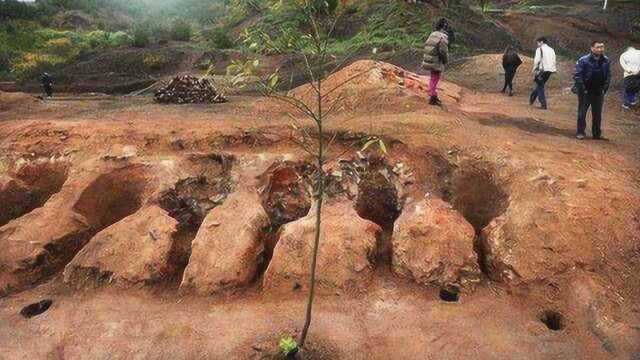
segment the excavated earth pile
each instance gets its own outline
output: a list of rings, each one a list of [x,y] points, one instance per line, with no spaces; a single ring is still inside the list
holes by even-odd
[[[180,76],[174,78],[154,92],[154,100],[159,103],[187,104],[194,103],[224,103],[228,100],[217,90],[209,79],[204,78],[200,79],[192,76]]]
[[[610,131],[619,141],[578,143],[567,137],[547,135],[573,120],[573,114],[536,112],[516,103],[501,107],[509,98],[476,94],[446,81],[441,86],[444,108],[426,107],[427,78],[386,63],[359,61],[324,80],[332,100],[343,104],[327,124],[325,136],[331,143],[323,169],[298,146],[286,106],[263,99],[242,103],[229,113],[202,113],[188,106],[174,113],[171,107],[146,104],[144,121],[129,107],[111,113],[104,121],[82,120],[88,109],[63,121],[32,118],[0,124],[0,307],[0,347],[7,358],[269,358],[279,336],[299,334],[319,207],[316,184],[318,174],[324,174],[326,191],[322,201],[317,270],[317,301],[308,349],[319,358],[407,358],[460,359],[468,357],[530,359],[559,358],[628,359],[640,354],[639,277],[640,190],[633,155],[638,141],[615,128]],[[528,110],[541,132],[513,124]],[[290,91],[300,100],[311,95],[309,86]],[[384,142],[384,147],[366,146],[372,140]],[[360,79],[343,87],[338,86],[351,78]],[[487,121],[500,117],[502,126]]]

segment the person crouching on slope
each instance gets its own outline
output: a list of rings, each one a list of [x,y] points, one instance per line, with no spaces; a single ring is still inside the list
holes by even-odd
[[[594,41],[591,45],[591,50],[590,54],[583,56],[577,61],[573,77],[576,85],[571,89],[578,95],[579,102],[577,128],[576,138],[580,140],[585,139],[586,118],[589,107],[591,107],[592,115],[592,134],[594,139],[602,139],[602,132],[601,127],[603,106],[605,96],[609,88],[611,77],[610,59],[604,55],[605,49],[605,44],[601,41]]]
[[[513,81],[518,68],[522,63],[522,61],[518,54],[513,45],[509,45],[505,50],[502,61],[503,63],[503,68],[505,72],[505,79],[504,86],[502,90],[502,94],[506,92],[507,88],[509,88],[509,96],[513,96]]]
[[[430,71],[429,93],[430,97],[429,102],[430,105],[441,105],[442,103],[438,96],[437,87],[449,58],[448,48],[449,43],[447,30],[448,31],[449,25],[447,19],[441,18],[436,24],[436,31],[431,33],[425,43],[424,50],[425,51],[422,64],[422,68]]]
[[[623,95],[623,108],[628,109],[632,106],[637,105],[639,101],[638,96],[640,92],[640,50],[635,49],[634,47],[631,47],[620,56],[620,63],[624,72]]]
[[[535,53],[533,69],[534,77],[534,81],[536,85],[530,96],[530,105],[533,105],[537,98],[540,102],[541,108],[547,110],[547,101],[545,93],[545,85],[551,75],[557,71],[556,66],[556,55],[554,49],[547,44],[547,38],[541,37],[536,40],[537,44],[537,48]]]

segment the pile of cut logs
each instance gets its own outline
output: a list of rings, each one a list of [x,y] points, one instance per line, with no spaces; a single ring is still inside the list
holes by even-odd
[[[156,91],[154,95],[155,101],[161,103],[185,104],[190,103],[223,103],[227,101],[225,97],[215,89],[211,81],[205,78],[200,79],[196,77],[186,75],[184,76],[177,76]]]

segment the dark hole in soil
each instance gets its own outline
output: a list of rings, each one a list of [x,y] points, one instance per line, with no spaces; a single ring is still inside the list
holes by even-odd
[[[374,159],[364,172],[361,173],[360,181],[358,185],[358,191],[356,205],[356,210],[358,215],[379,225],[383,231],[377,240],[378,244],[377,261],[382,263],[391,264],[392,244],[391,240],[395,221],[400,214],[400,210],[401,206],[398,191],[394,183],[396,177],[383,160],[378,160]]]
[[[466,219],[473,225],[478,234],[496,217],[503,213],[506,209],[507,195],[497,183],[490,169],[482,167],[482,164],[471,164],[467,163],[461,165],[453,174],[451,183],[452,189],[452,194],[450,199],[444,199],[451,202],[456,209],[461,212]]]
[[[371,171],[363,176],[358,187],[358,196],[356,206],[356,210],[361,217],[374,222],[386,229],[393,227],[393,224],[399,215],[399,203],[397,190],[393,183],[384,175],[377,171]]]
[[[312,181],[311,179],[314,169],[309,163],[299,162],[284,161],[274,163],[263,175],[266,185],[261,195],[262,205],[269,216],[272,224],[276,227],[298,219],[307,215],[312,203],[311,185]]]
[[[442,192],[444,200],[450,202],[456,210],[460,212],[474,228],[477,235],[474,249],[478,255],[479,264],[482,271],[486,275],[489,271],[486,264],[485,250],[482,246],[482,230],[495,218],[504,213],[508,204],[508,196],[498,183],[495,177],[491,165],[479,162],[466,161],[455,167],[451,166],[440,174],[444,183]]]
[[[563,315],[556,311],[548,310],[543,312],[539,316],[539,320],[546,325],[549,330],[558,331],[564,329],[564,319]]]
[[[20,312],[21,315],[26,318],[31,318],[41,314],[45,312],[49,309],[53,302],[51,299],[45,299],[45,300],[25,306]]]
[[[59,192],[67,178],[67,165],[60,163],[46,163],[36,163],[24,165],[13,174],[14,179],[10,180],[0,192],[0,204],[3,204],[0,214],[0,227],[10,221],[26,214],[44,205],[55,193]]]
[[[459,300],[459,289],[455,287],[451,287],[447,288],[442,288],[440,291],[439,295],[440,299],[446,302],[458,302]]]
[[[260,258],[258,264],[253,280],[254,283],[263,283],[260,280],[266,271],[270,263],[273,256],[274,250],[278,240],[278,236],[280,227],[271,225],[261,229],[259,234],[260,242],[264,244],[264,248]]]

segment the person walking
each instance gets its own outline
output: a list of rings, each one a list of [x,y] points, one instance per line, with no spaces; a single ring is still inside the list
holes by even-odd
[[[554,49],[549,46],[546,37],[541,37],[536,40],[537,44],[537,48],[535,53],[533,69],[534,77],[534,81],[536,85],[530,96],[530,105],[534,104],[536,100],[539,100],[542,109],[547,109],[547,100],[545,92],[545,86],[551,75],[557,71],[556,64],[556,55]]]
[[[623,108],[627,109],[638,104],[639,100],[638,96],[640,92],[640,50],[638,50],[633,47],[629,47],[620,57],[620,63],[624,72],[623,91]]]
[[[502,61],[503,68],[505,72],[505,79],[504,86],[501,93],[505,93],[509,87],[509,96],[513,96],[513,81],[518,68],[522,63],[522,61],[518,54],[513,45],[509,45],[505,50]]]
[[[51,76],[51,75],[46,72],[45,72],[41,74],[39,79],[41,83],[45,96],[46,97],[52,97],[53,93],[53,80]]]
[[[422,68],[430,72],[429,93],[430,97],[429,102],[430,105],[442,105],[442,101],[438,98],[437,87],[449,58],[448,48],[449,44],[448,33],[449,25],[447,19],[441,18],[436,24],[436,31],[431,33],[425,43],[424,50],[425,51],[422,63]]]
[[[587,112],[591,106],[592,115],[592,134],[594,139],[603,139],[601,126],[602,120],[602,113],[605,96],[609,88],[611,77],[611,70],[610,61],[608,57],[604,55],[605,51],[605,44],[601,41],[594,41],[591,45],[591,49],[590,53],[582,57],[577,61],[573,76],[575,84],[572,89],[578,96],[579,103],[578,108],[578,114],[576,138],[581,140],[585,138],[586,120]]]

